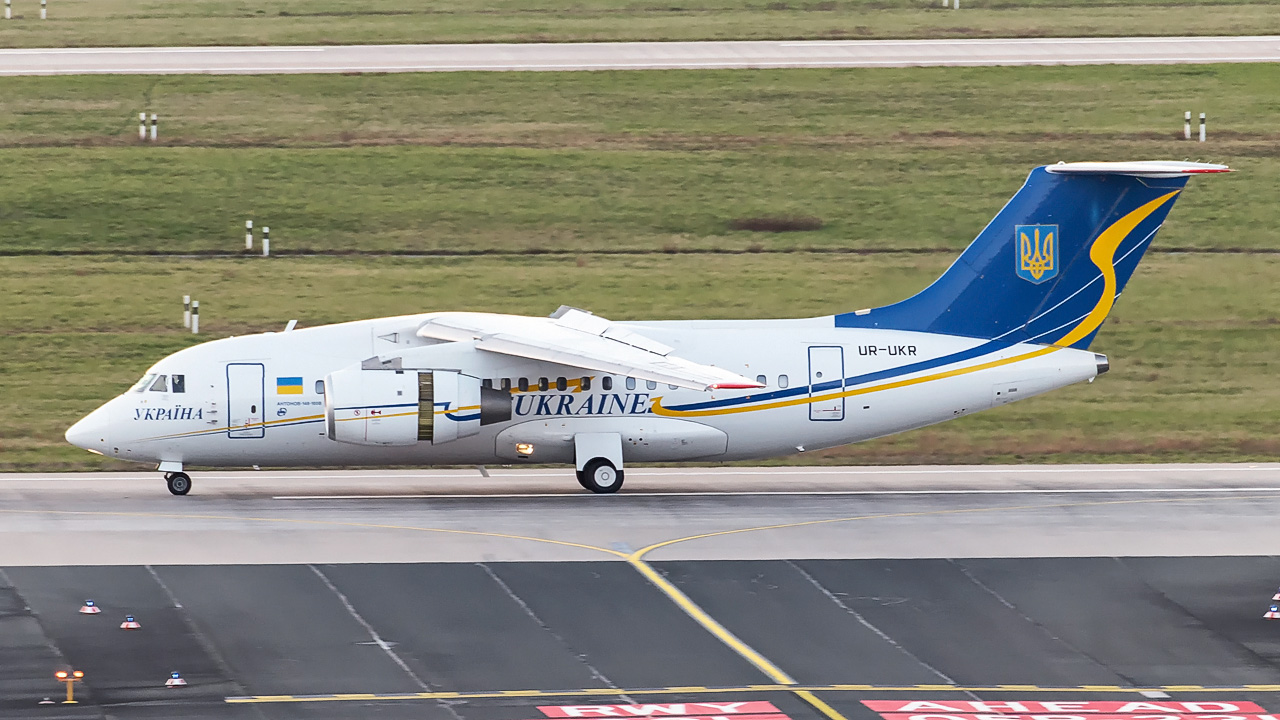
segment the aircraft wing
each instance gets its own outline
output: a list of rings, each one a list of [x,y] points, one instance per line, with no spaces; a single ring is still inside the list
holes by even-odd
[[[753,380],[719,367],[692,362],[672,355],[673,348],[621,327],[608,320],[574,308],[563,307],[549,318],[481,313],[439,313],[426,320],[417,331],[418,336],[449,341],[474,341],[476,349],[701,390],[764,387]]]

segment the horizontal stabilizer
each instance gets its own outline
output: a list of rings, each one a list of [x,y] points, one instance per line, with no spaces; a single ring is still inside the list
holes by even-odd
[[[1046,166],[1047,172],[1055,174],[1088,175],[1123,175],[1141,177],[1168,178],[1191,174],[1233,172],[1227,165],[1192,162],[1160,161],[1132,161],[1128,162],[1079,162],[1069,163],[1061,162],[1055,165]]]

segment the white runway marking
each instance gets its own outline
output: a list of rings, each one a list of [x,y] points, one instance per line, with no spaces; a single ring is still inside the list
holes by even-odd
[[[1006,472],[1019,475],[1062,474],[1078,475],[1123,473],[1142,474],[1199,473],[1214,474],[1223,472],[1268,473],[1280,474],[1280,464],[1263,465],[1149,465],[1143,466],[1087,465],[1039,466],[1009,465],[968,466],[851,467],[786,467],[644,468],[627,470],[628,477],[708,477],[725,475],[744,476],[884,476],[907,475],[990,475]],[[243,479],[247,477],[258,479],[284,479],[376,476],[381,479],[480,478],[476,471],[392,471],[315,471],[275,471],[241,472],[233,474],[201,473],[200,477],[213,480]],[[492,478],[570,477],[567,470],[515,470],[488,468]]]
[[[1090,494],[1167,494],[1280,492],[1280,487],[1219,487],[1215,488],[1113,488],[1021,489],[935,489],[913,490],[810,490],[788,491],[755,491],[621,492],[622,497],[697,497],[720,496],[743,497],[768,496],[816,496],[939,495],[1035,495]],[[364,500],[399,499],[585,498],[597,497],[595,494],[567,490],[563,492],[536,493],[434,494],[289,495],[272,496],[273,500]]]

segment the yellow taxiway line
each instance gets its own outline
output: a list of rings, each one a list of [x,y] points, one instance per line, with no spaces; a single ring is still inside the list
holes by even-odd
[[[519,697],[564,698],[598,696],[684,695],[708,695],[777,692],[812,695],[817,692],[906,693],[992,693],[1015,692],[1056,693],[1114,693],[1137,694],[1148,692],[1234,693],[1251,692],[1280,692],[1280,684],[1217,686],[1184,685],[1150,686],[1122,686],[1100,685],[1066,686],[1008,685],[967,686],[935,684],[901,685],[833,684],[829,685],[757,684],[750,685],[714,687],[702,686],[683,686],[631,689],[597,688],[562,690],[507,690],[460,692],[451,691],[383,694],[351,693],[324,695],[281,695],[225,697],[225,703],[295,703],[337,701],[394,700],[483,699]],[[826,703],[815,697],[816,702],[828,707]]]

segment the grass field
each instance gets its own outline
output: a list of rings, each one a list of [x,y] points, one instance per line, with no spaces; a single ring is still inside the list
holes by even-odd
[[[38,0],[14,0],[15,20],[0,25],[0,47],[404,43],[543,42],[640,40],[911,38],[1267,34],[1280,32],[1280,18],[1270,0],[964,0],[960,11],[945,10],[934,0],[684,0],[659,4],[625,0],[509,0],[480,4],[458,0],[406,3],[401,0],[363,0],[358,4],[336,0],[278,0],[264,7],[233,0],[49,0],[49,20],[40,22]]]
[[[232,77],[85,77],[0,79],[0,250],[233,252],[242,245],[244,219],[272,227],[277,252],[377,250],[472,252],[962,248],[1016,189],[1030,167],[1051,161],[1111,158],[1191,158],[1231,162],[1242,174],[1194,185],[1161,238],[1167,247],[1280,248],[1280,209],[1267,189],[1280,185],[1280,76],[1271,65],[1204,66],[755,71]],[[776,235],[729,230],[736,217],[812,215],[826,223],[820,230]],[[144,107],[161,113],[161,146],[138,146],[135,112]],[[1180,141],[1184,108],[1210,113],[1210,143]],[[1123,103],[1097,103],[1097,97],[1125,98]]]
[[[0,264],[0,374],[5,390],[0,395],[0,470],[120,468],[128,466],[66,446],[61,434],[71,422],[132,383],[156,359],[199,340],[278,328],[294,317],[304,326],[374,316],[458,308],[541,314],[562,302],[586,307],[613,319],[786,316],[815,315],[892,301],[913,292],[933,278],[951,259],[943,256],[831,256],[799,254],[778,258],[748,255],[719,257],[665,256],[628,257],[585,255],[578,258],[387,258],[159,259],[9,258]],[[1094,348],[1111,356],[1114,370],[1097,381],[906,435],[794,458],[786,461],[851,463],[1271,459],[1280,451],[1280,388],[1273,379],[1280,368],[1280,287],[1275,283],[1280,257],[1157,255],[1146,259]],[[201,301],[203,334],[197,339],[181,329],[181,294],[191,294]]]
[[[800,458],[804,462],[930,462],[1268,459],[1280,452],[1276,414],[1280,257],[1280,129],[1280,75],[1269,66],[1217,66],[237,77],[0,78],[0,414],[0,469],[121,467],[65,445],[61,434],[72,421],[134,380],[151,362],[196,340],[178,328],[180,295],[201,299],[206,337],[279,328],[291,317],[309,324],[443,308],[542,313],[568,302],[617,319],[813,315],[887,302],[907,295],[935,276],[1005,202],[1033,165],[1060,160],[1185,157],[1229,162],[1242,173],[1193,181],[1157,241],[1158,248],[1245,249],[1256,254],[1157,254],[1145,263],[1096,347],[1112,355],[1115,370],[1098,382],[927,430]],[[275,251],[478,253],[478,257],[299,257],[202,259],[128,256],[148,252],[238,252],[246,217],[271,227]],[[729,230],[733,219],[788,215],[817,216],[821,230],[778,234]],[[1179,141],[1183,110],[1210,113],[1210,143]],[[145,107],[162,115],[160,146],[136,143],[136,112]],[[859,256],[861,250],[936,251]],[[80,257],[50,257],[49,251],[96,253]],[[741,254],[682,254],[719,249]]]

